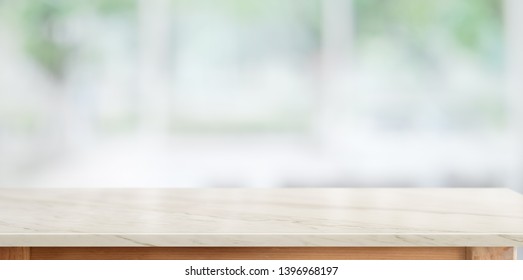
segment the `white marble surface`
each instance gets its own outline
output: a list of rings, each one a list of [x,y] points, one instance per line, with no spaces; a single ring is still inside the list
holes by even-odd
[[[0,189],[0,246],[523,246],[523,195],[505,189]]]

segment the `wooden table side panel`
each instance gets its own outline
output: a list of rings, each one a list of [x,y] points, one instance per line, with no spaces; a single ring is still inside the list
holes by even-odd
[[[468,247],[466,251],[467,251],[467,259],[470,260],[516,260],[516,248],[512,247]]]
[[[33,247],[31,253],[31,259],[40,260],[461,260],[466,259],[466,248],[462,247]]]
[[[30,248],[28,247],[0,247],[0,260],[26,260],[30,259]]]

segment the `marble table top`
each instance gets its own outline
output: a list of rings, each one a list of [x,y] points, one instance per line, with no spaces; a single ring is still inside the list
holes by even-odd
[[[297,188],[279,189],[218,189],[0,189],[0,246],[381,246],[523,246],[523,196],[507,189],[331,189],[301,189]]]

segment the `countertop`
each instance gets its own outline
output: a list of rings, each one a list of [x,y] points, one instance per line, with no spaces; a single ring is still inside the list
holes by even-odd
[[[406,189],[333,189],[329,188],[311,189],[290,188],[280,189],[217,188],[213,189],[0,189],[0,246],[248,246],[478,246],[523,246],[523,195],[506,189],[434,189],[428,188]]]

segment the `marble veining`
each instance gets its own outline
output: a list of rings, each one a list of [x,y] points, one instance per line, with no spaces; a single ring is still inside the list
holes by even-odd
[[[216,189],[0,189],[0,246],[523,246],[523,196],[507,189],[328,189],[248,189],[220,188]]]

